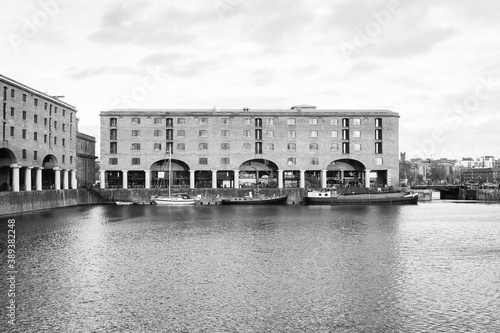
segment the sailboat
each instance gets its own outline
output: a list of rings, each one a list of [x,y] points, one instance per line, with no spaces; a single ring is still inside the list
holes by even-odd
[[[171,149],[169,152],[169,171],[168,192],[168,196],[162,196],[158,195],[160,186],[158,184],[156,195],[150,197],[150,203],[160,205],[194,205],[199,199],[192,198],[186,193],[179,193],[172,195],[171,191],[172,175]]]

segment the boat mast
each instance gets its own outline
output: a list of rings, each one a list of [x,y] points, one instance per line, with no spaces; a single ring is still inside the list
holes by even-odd
[[[171,148],[169,151],[169,175],[168,192],[168,196],[171,197],[171,183],[172,179],[171,170]]]

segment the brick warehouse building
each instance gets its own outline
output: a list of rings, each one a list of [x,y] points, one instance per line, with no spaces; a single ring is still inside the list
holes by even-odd
[[[77,132],[76,137],[77,142],[76,147],[76,156],[77,176],[77,180],[78,186],[83,187],[91,187],[95,184],[96,180],[95,173],[96,175],[96,162],[97,156],[95,156],[95,144],[96,142],[95,137],[79,132]]]
[[[0,135],[2,140],[0,144],[0,189],[16,191],[23,190],[61,189],[76,188],[76,163],[75,159],[76,137],[76,108],[60,100],[4,76],[0,75],[0,87],[2,95],[2,126],[0,126]]]
[[[399,149],[398,145],[399,117],[398,113],[386,110],[318,110],[315,106],[299,105],[287,110],[251,110],[247,108],[239,110],[113,110],[101,112],[101,151],[100,186],[121,188],[138,187],[150,188],[162,183],[169,164],[171,150],[172,186],[191,188],[246,187],[329,187],[338,184],[367,187],[399,184]]]

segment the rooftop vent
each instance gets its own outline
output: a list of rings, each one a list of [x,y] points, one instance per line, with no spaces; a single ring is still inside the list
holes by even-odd
[[[313,105],[310,105],[303,104],[299,105],[296,105],[291,107],[291,110],[295,110],[299,112],[304,111],[308,111],[315,110],[317,107]]]

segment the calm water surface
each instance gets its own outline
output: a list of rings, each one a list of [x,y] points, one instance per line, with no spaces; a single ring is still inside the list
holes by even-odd
[[[500,332],[500,205],[435,202],[413,206],[371,206],[349,207],[291,206],[262,207],[212,206],[180,207],[138,206],[80,206],[14,216],[16,222],[18,275],[16,283],[17,325],[12,331],[23,332]],[[6,272],[6,217],[2,217],[2,271]],[[7,326],[4,300],[0,331]],[[5,277],[1,282],[3,301],[6,295],[7,283]]]

